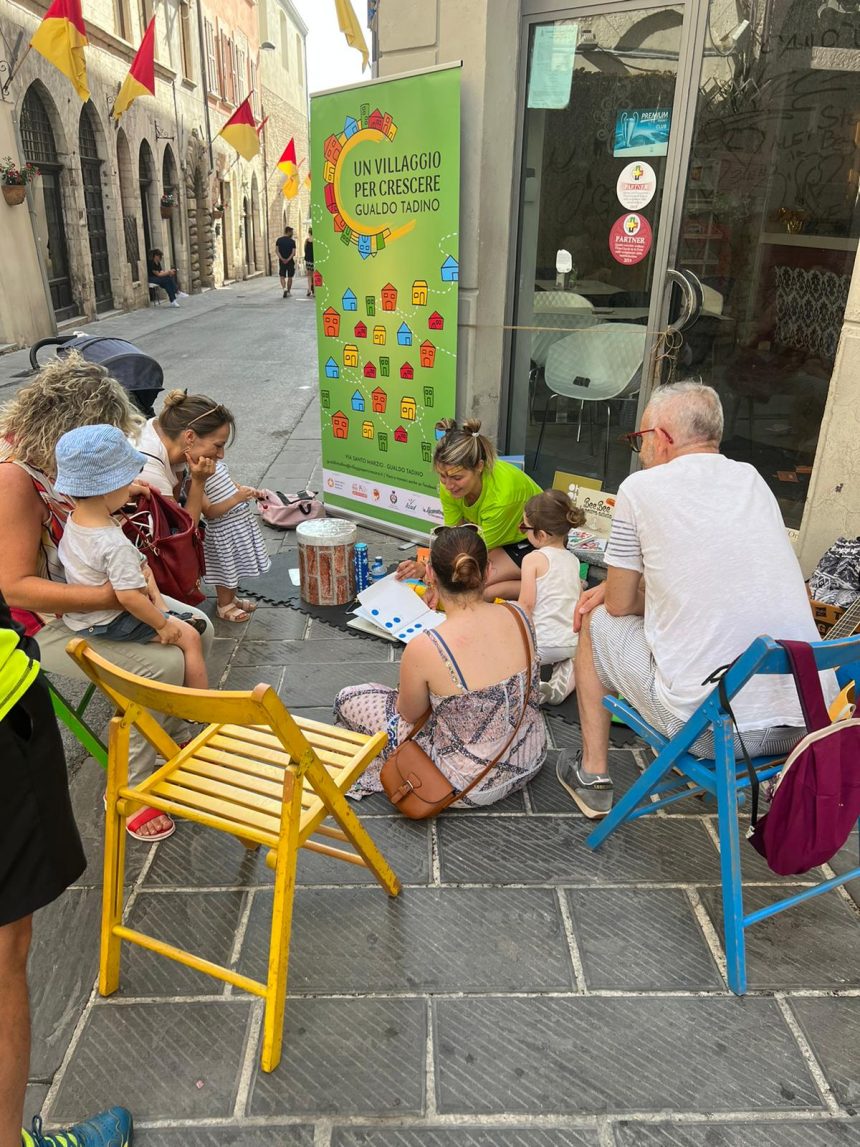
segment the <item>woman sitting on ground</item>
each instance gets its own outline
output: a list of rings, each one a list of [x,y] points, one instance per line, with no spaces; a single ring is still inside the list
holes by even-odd
[[[378,772],[390,752],[402,743],[416,721],[430,708],[431,716],[415,739],[458,791],[466,787],[507,744],[526,705],[521,724],[504,756],[463,800],[463,807],[488,806],[522,787],[541,769],[546,751],[545,729],[539,709],[539,670],[531,624],[520,608],[494,605],[484,601],[488,571],[488,550],[474,527],[440,527],[431,547],[431,562],[446,619],[439,627],[412,640],[403,652],[399,689],[373,683],[343,688],[335,700],[335,714],[338,724],[365,734],[387,731],[389,744],[348,793],[355,798],[382,790]],[[515,609],[525,618],[529,635],[529,655],[525,651],[521,630],[510,610]]]
[[[492,602],[496,597],[515,601],[519,597],[522,559],[534,549],[520,528],[525,503],[541,491],[539,486],[521,470],[509,463],[498,459],[493,443],[480,432],[480,420],[466,420],[460,428],[453,419],[445,419],[436,425],[445,432],[435,448],[433,464],[440,480],[440,495],[445,526],[453,526],[465,522],[477,525],[489,552],[490,569],[484,592],[486,601]],[[424,562],[407,561],[400,564],[396,574],[398,578],[426,578],[427,568]]]
[[[35,635],[41,652],[40,660],[44,670],[86,685],[89,681],[64,651],[71,634],[62,620],[62,613],[119,609],[119,604],[111,586],[67,585],[57,551],[67,517],[75,504],[53,488],[56,475],[55,446],[64,433],[82,426],[108,423],[133,438],[140,428],[140,417],[133,410],[123,389],[101,365],[86,362],[76,354],[50,364],[0,409],[0,516],[0,591],[29,635]],[[112,663],[153,680],[180,685],[184,678],[184,657],[178,646],[104,640],[95,636],[88,639],[93,648]],[[160,840],[174,831],[171,818],[152,809],[142,809],[129,820],[129,832],[139,840]],[[129,766],[130,784],[140,783],[155,767],[155,751],[136,731],[132,733]],[[191,613],[201,628],[204,657],[208,655],[213,637],[212,625],[201,612],[167,598],[168,608],[184,614]],[[174,737],[184,738],[188,731],[167,720],[165,725]]]

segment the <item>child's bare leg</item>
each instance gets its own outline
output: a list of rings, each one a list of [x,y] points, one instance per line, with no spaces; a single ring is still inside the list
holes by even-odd
[[[183,631],[181,638],[177,643],[184,655],[185,665],[184,685],[189,688],[202,689],[208,689],[208,674],[203,654],[201,636],[194,628],[184,621],[179,621]]]
[[[235,588],[230,588],[216,585],[216,596],[218,606],[223,609],[231,605],[235,599],[237,591]]]

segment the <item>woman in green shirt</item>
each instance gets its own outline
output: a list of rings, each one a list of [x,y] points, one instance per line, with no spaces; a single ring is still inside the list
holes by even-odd
[[[436,425],[445,432],[435,448],[433,463],[440,480],[440,497],[446,527],[468,522],[477,525],[489,553],[490,570],[484,593],[485,601],[497,599],[516,600],[519,594],[522,558],[533,549],[520,528],[525,503],[542,490],[533,480],[512,464],[498,459],[493,443],[480,432],[480,420],[466,420],[460,428],[454,420],[446,419]],[[426,565],[422,562],[405,561],[398,566],[397,577],[426,577]]]

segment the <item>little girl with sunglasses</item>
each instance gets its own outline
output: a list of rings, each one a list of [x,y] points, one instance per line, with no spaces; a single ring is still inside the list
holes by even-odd
[[[569,529],[584,525],[585,515],[581,509],[572,505],[566,493],[551,488],[525,502],[520,528],[535,548],[523,558],[521,587],[518,604],[531,613],[537,638],[537,650],[542,665],[552,664],[553,668],[550,680],[541,684],[542,702],[554,705],[560,704],[575,689],[573,661],[578,639],[573,630],[573,616],[581,591],[579,560],[565,548]]]

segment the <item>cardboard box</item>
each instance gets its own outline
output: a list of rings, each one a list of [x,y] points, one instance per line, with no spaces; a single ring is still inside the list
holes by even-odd
[[[822,638],[826,636],[838,619],[846,611],[841,607],[812,600],[810,603],[817,628]]]
[[[573,503],[584,510],[586,517],[584,528],[599,538],[608,539],[611,529],[615,506],[615,496],[601,491],[601,484],[598,480],[566,472],[556,471],[553,482],[553,488],[566,492]]]

